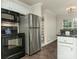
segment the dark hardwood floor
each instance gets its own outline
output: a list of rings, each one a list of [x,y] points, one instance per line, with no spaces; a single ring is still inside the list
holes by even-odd
[[[57,59],[57,41],[55,41],[46,46],[41,49],[41,51],[31,56],[27,56],[27,55],[20,59]]]

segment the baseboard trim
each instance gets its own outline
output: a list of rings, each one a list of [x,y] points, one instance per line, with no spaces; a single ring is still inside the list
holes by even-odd
[[[49,41],[48,43],[42,45],[41,47],[44,47],[56,41],[57,40],[51,40],[53,41]]]

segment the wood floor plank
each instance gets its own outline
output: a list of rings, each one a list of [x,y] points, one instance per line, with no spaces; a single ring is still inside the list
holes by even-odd
[[[31,56],[29,56],[27,55],[20,59],[57,59],[57,41],[55,41],[46,46],[41,49],[42,50],[37,53]]]

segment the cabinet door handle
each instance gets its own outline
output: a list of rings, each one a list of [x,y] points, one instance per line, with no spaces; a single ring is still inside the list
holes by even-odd
[[[71,52],[73,50],[72,46],[71,48]]]

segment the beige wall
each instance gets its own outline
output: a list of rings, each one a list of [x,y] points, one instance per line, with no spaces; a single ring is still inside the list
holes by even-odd
[[[45,44],[47,44],[54,41],[55,39],[56,41],[56,18],[55,14],[52,14],[54,13],[48,10],[46,10],[43,12],[44,20],[44,33],[45,37],[44,35],[45,39]]]

